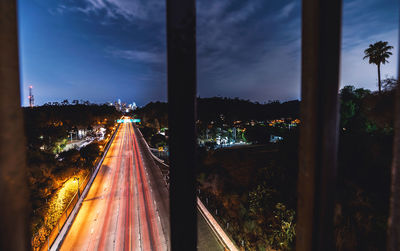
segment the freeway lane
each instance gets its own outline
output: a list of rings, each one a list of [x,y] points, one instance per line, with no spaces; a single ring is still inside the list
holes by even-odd
[[[142,138],[138,137],[137,129],[129,123],[123,123],[120,128],[89,191],[62,245],[61,250],[162,250],[169,250],[168,192],[163,182],[161,174],[152,160],[144,150]]]
[[[131,123],[122,123],[97,175],[60,249],[63,250],[169,250],[170,245],[169,238],[170,234],[169,221],[169,193],[157,162],[155,162],[145,142],[138,129],[133,127]],[[198,214],[198,251],[224,251],[223,246],[219,243],[214,234],[203,218]]]

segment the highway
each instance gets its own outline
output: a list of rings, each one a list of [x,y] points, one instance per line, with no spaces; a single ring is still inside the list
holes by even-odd
[[[139,137],[137,129],[130,123],[123,123],[120,128],[88,193],[75,219],[62,244],[60,250],[169,250],[169,226],[168,193],[160,171],[155,166],[148,154],[144,154],[143,139]]]
[[[122,123],[116,135],[93,183],[61,245],[60,250],[83,250],[135,250],[146,251],[150,250],[159,251],[170,250],[169,201],[169,193],[160,169],[159,163],[154,160],[140,131],[130,123]],[[205,220],[198,214],[198,251],[223,251],[224,249]]]

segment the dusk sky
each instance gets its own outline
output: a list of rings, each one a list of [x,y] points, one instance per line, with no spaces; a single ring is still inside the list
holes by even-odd
[[[34,85],[35,104],[40,105],[46,102],[79,99],[100,103],[120,99],[126,102],[135,102],[141,106],[151,101],[166,101],[166,43],[165,0],[19,0],[20,47],[22,103],[25,107],[28,103],[28,85]],[[202,97],[218,96],[237,97],[260,102],[300,99],[300,88],[301,0],[229,0],[197,0],[198,94]],[[369,44],[380,40],[387,41],[395,47],[389,64],[382,66],[382,76],[397,76],[397,55],[398,19],[399,8],[397,0],[344,0],[341,86],[349,84],[373,90],[377,89],[377,68],[363,59],[363,51]]]

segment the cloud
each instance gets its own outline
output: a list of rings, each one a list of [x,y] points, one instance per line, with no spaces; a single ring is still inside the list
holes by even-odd
[[[132,61],[142,63],[162,63],[166,61],[165,54],[166,53],[157,53],[149,51],[129,50],[112,49],[108,49],[105,51],[115,57]]]
[[[227,22],[236,23],[242,22],[246,21],[249,17],[253,15],[259,5],[259,2],[255,1],[254,2],[250,2],[245,5],[244,7],[230,13],[227,19]]]
[[[290,99],[299,98],[301,81],[300,77],[301,29],[301,0],[270,1],[260,0],[245,1],[241,0],[197,0],[197,56],[199,94],[203,96],[225,95],[242,97],[260,101],[271,99]],[[107,53],[115,58],[132,61],[133,66],[144,65],[149,66],[147,70],[139,69],[144,78],[138,81],[148,78],[154,83],[164,83],[166,58],[165,45],[165,1],[155,0],[59,0],[64,4],[59,6],[58,13],[65,13],[67,9],[89,16],[97,23],[113,24],[102,28],[116,29],[116,37],[108,38],[104,47]],[[379,40],[389,41],[393,45],[397,44],[397,25],[392,12],[394,0],[345,0],[343,11],[342,59],[341,72],[341,86],[348,84],[376,89],[376,67],[362,60],[364,50],[369,44]],[[393,56],[390,64],[383,66],[383,76],[387,75],[391,76],[396,74],[397,57]],[[126,30],[119,28],[127,23],[135,25],[135,29],[128,29],[136,37],[127,39]]]
[[[116,0],[86,0],[89,7],[90,7],[97,11],[105,11],[109,17],[115,18],[118,17],[122,17],[126,19],[131,21],[135,19],[147,19],[149,11],[147,8],[148,6],[144,2],[140,1]]]
[[[57,7],[50,9],[49,10],[50,14],[55,15],[61,15],[65,12],[69,10],[69,7],[66,6],[62,4],[58,5]]]
[[[291,2],[287,4],[278,12],[277,16],[276,14],[276,19],[279,20],[285,19],[289,17],[292,12],[293,12],[295,8],[297,3],[295,2]]]
[[[299,98],[300,94],[300,57],[293,54],[293,50],[300,48],[300,41],[289,45],[277,46],[272,50],[262,53],[255,62],[246,67],[239,64],[227,67],[226,71],[231,73],[226,75],[218,82],[221,91],[226,95],[233,96],[240,96],[261,102],[275,99],[286,100]]]
[[[79,12],[89,16],[92,15],[112,19],[122,19],[132,23],[133,22],[143,21],[160,22],[164,21],[165,6],[164,1],[152,0],[61,0],[61,3],[54,9],[50,10],[50,12],[55,13],[61,6],[63,11]]]
[[[210,96],[217,95],[242,97],[260,101],[279,98],[284,99],[299,98],[300,82],[300,12],[297,1],[291,1],[286,5],[259,0],[251,1],[221,1],[198,1],[198,57],[199,95],[204,96]],[[278,15],[293,15],[292,19],[278,20]]]

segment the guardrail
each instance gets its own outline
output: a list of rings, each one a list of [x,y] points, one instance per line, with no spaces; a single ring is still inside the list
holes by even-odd
[[[239,250],[233,242],[228,236],[223,229],[212,215],[207,209],[201,201],[199,197],[197,197],[197,207],[199,210],[201,214],[216,236],[219,242],[227,249],[231,251],[239,251]],[[162,160],[153,154],[148,144],[139,129],[139,132],[145,143],[150,153],[155,160],[161,164],[169,168],[169,166]],[[167,188],[169,188],[169,185],[166,181]]]
[[[85,197],[93,181],[96,176],[101,165],[110,147],[111,143],[112,143],[119,128],[119,124],[107,144],[101,158],[96,161],[95,167],[96,167],[93,171],[86,175],[83,181],[79,186],[78,191],[75,193],[55,225],[54,226],[50,234],[46,239],[45,243],[39,247],[35,248],[33,244],[35,236],[32,239],[32,246],[34,251],[45,251],[50,249],[65,226],[66,222],[70,219],[71,216],[75,218],[75,214],[72,216],[71,215],[74,211],[78,211],[76,207],[79,207],[81,203],[79,205],[78,202],[83,199],[80,199]]]
[[[201,201],[199,197],[197,197],[197,207],[205,220],[212,230],[217,237],[220,243],[222,243],[225,247],[226,248],[231,251],[237,251],[239,250],[236,246],[231,240],[222,228],[218,223],[217,221],[211,214]]]
[[[160,159],[164,160],[165,162],[168,158],[169,154],[167,151],[159,151],[159,150],[154,148],[150,148],[150,151]]]

